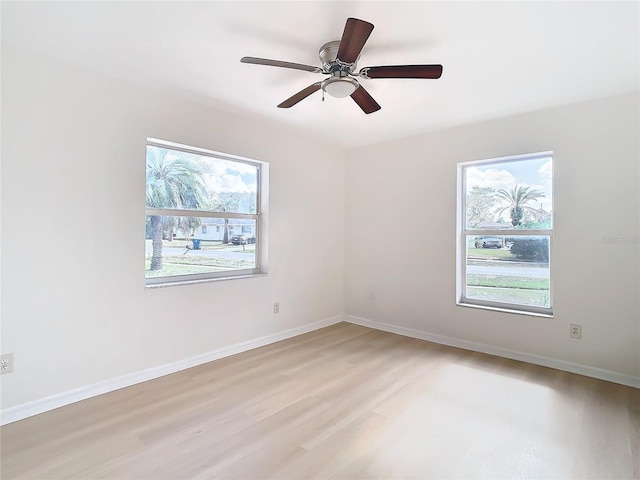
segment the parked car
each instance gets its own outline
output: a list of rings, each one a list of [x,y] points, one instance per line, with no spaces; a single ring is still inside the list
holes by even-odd
[[[238,234],[240,235],[236,235],[232,236],[231,240],[230,240],[232,244],[237,245],[253,244],[256,240],[255,236],[250,234]]]
[[[493,236],[486,236],[476,240],[476,246],[484,248],[503,248],[503,240],[501,237]]]

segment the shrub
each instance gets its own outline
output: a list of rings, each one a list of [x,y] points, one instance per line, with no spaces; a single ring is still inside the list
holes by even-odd
[[[549,257],[549,251],[548,240],[546,237],[541,239],[515,238],[511,247],[511,253],[518,258],[530,260],[548,261]]]

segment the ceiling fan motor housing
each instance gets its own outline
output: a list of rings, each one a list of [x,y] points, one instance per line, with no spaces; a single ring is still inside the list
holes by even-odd
[[[332,41],[324,44],[319,51],[319,57],[322,64],[322,69],[324,73],[344,72],[346,74],[351,74],[356,68],[357,61],[359,60],[360,56],[352,63],[344,63],[337,59],[337,55],[341,41]]]

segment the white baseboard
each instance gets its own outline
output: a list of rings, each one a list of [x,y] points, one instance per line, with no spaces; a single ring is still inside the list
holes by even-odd
[[[323,328],[343,321],[384,331],[436,343],[539,365],[595,378],[633,387],[640,388],[640,378],[598,368],[501,348],[379,322],[359,317],[346,315],[338,315],[333,317],[280,332],[218,349],[178,361],[106,380],[12,407],[0,411],[0,426],[89,398],[167,375],[212,361]]]
[[[417,330],[374,321],[356,316],[345,315],[344,320],[347,322],[388,332],[445,345],[525,362],[594,378],[633,387],[640,388],[640,378],[590,366],[539,356],[532,354],[505,349],[493,346],[459,339]]]
[[[170,374],[222,358],[263,346],[326,327],[344,321],[342,314],[312,323],[255,339],[220,348],[213,351],[191,357],[175,362],[158,366],[106,380],[5,409],[0,410],[0,426],[10,423],[86,399]]]

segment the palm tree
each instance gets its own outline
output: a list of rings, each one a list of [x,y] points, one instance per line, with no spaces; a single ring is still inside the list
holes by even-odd
[[[163,208],[198,209],[205,205],[206,199],[206,189],[204,184],[203,171],[197,164],[180,157],[180,153],[158,147],[149,146],[147,150],[146,199],[146,208]],[[162,239],[164,216],[153,215],[150,217],[152,230],[152,251],[151,270],[162,270]],[[178,153],[178,158],[166,158],[173,153]]]
[[[240,201],[238,192],[219,192],[213,200],[214,210],[222,212],[237,212],[238,210]],[[229,244],[229,219],[224,217],[223,244]]]
[[[516,185],[509,193],[503,189],[498,190],[497,195],[507,202],[507,206],[497,211],[498,216],[508,209],[510,214],[512,226],[517,226],[521,224],[523,220],[525,210],[535,211],[535,209],[527,205],[529,203],[545,196],[543,192],[539,190],[532,190],[528,187]]]

